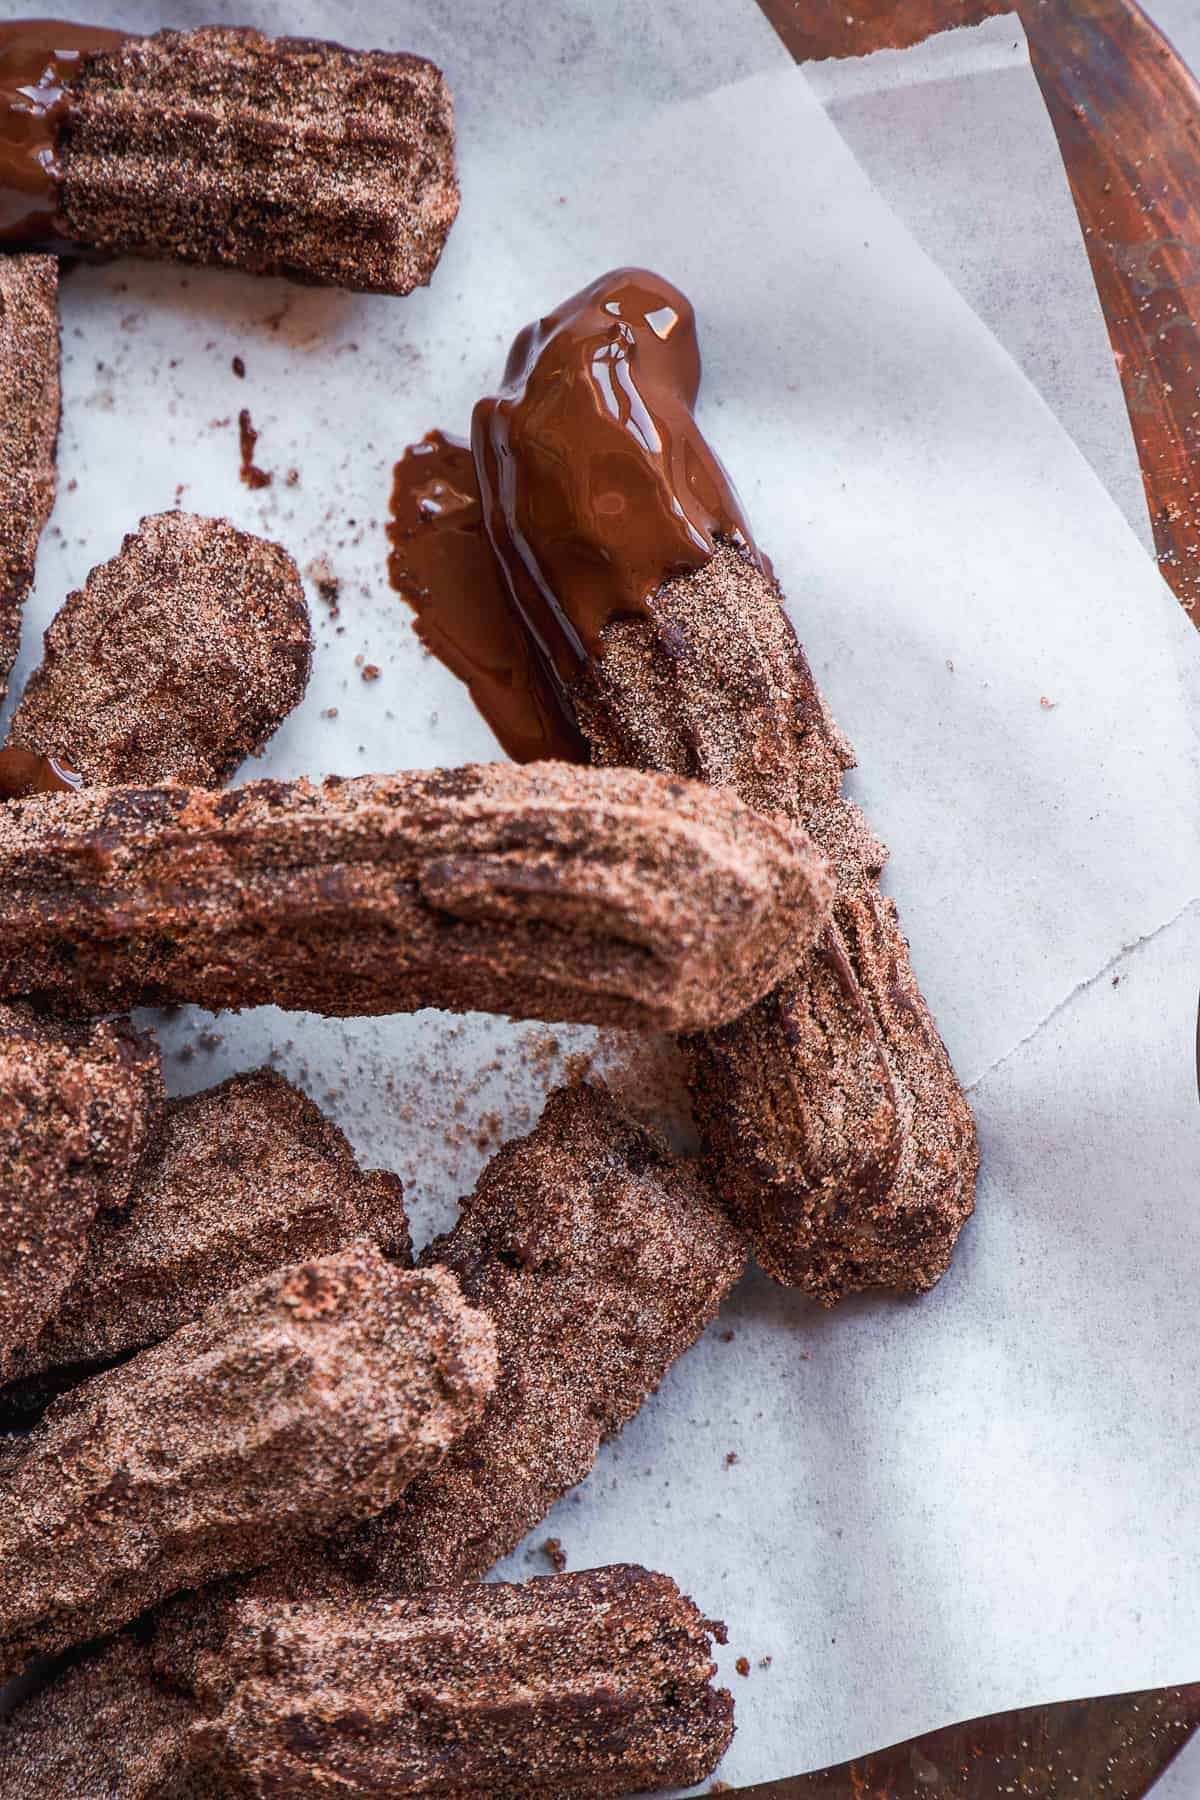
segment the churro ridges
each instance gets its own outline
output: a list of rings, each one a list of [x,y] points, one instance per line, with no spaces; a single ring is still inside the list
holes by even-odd
[[[400,1504],[352,1535],[335,1551],[342,1567],[398,1585],[420,1587],[481,1576],[516,1544],[562,1494],[589,1473],[603,1439],[619,1431],[708,1324],[745,1266],[745,1245],[693,1167],[672,1158],[659,1140],[628,1117],[603,1089],[583,1085],[553,1093],[534,1132],[505,1146],[487,1165],[455,1228],[428,1247],[423,1262],[453,1270],[471,1304],[480,1307],[495,1324],[500,1360],[498,1384],[480,1423],[434,1472],[414,1483]]]
[[[46,632],[43,663],[31,676],[11,724],[8,742],[17,748],[59,758],[91,783],[179,783],[218,787],[246,757],[258,752],[304,694],[312,658],[311,628],[301,580],[291,557],[274,543],[236,529],[224,520],[174,512],[144,518],[114,558],[92,570],[83,588],[69,595]]]
[[[326,1258],[295,1264],[227,1296],[174,1336],[60,1398],[0,1469],[0,1671],[14,1673],[29,1658],[110,1631],[173,1591],[269,1560],[290,1537],[336,1529],[389,1504],[477,1418],[495,1379],[494,1332],[489,1322],[466,1305],[448,1271],[400,1271],[364,1242]]]
[[[58,265],[51,256],[0,256],[0,571],[0,702],[7,691],[7,679],[18,650],[22,606],[32,583],[38,542],[53,505],[56,487],[56,453],[60,408],[58,290]]]
[[[429,281],[458,208],[450,95],[439,70],[422,58],[297,39],[270,39],[253,30],[208,27],[191,32],[164,31],[88,58],[70,85],[70,108],[60,142],[60,213],[70,236],[101,250],[231,267],[368,291],[402,294]]]
[[[89,1229],[100,1207],[122,1207],[128,1196],[137,1164],[163,1098],[158,1046],[123,1022],[102,1022],[92,1026],[55,1025],[22,1006],[0,1006],[0,1375],[8,1378],[20,1346],[35,1341],[85,1257]]]
[[[669,1578],[630,1564],[508,1584],[474,1585],[400,1596],[381,1588],[294,1599],[261,1581],[186,1597],[164,1609],[140,1641],[123,1638],[28,1700],[0,1730],[0,1782],[7,1800],[100,1800],[216,1800],[233,1795],[480,1795],[584,1800],[688,1786],[712,1772],[733,1735],[733,1698],[712,1685],[711,1635],[720,1631]]]
[[[626,771],[495,764],[423,773],[287,784],[263,782],[220,795],[197,790],[114,788],[26,799],[0,808],[0,993],[29,993],[89,1014],[124,1004],[278,1005],[344,1016],[437,1007],[649,1028],[697,1025],[734,1016],[775,981],[821,926],[831,887],[828,865],[800,833],[698,785]]]
[[[397,1263],[409,1262],[410,1246],[400,1180],[382,1171],[362,1172],[342,1132],[304,1095],[273,1070],[262,1069],[168,1104],[140,1166],[127,1205],[107,1210],[92,1223],[85,1256],[40,1337],[17,1352],[12,1367],[18,1377],[116,1355],[159,1341],[191,1320],[223,1294],[288,1263],[335,1253],[356,1239],[371,1238]]]
[[[692,1784],[713,1769],[732,1737],[732,1699],[714,1688],[709,1625],[669,1578],[627,1564],[511,1584],[490,1584],[393,1598],[385,1589],[300,1603],[245,1597],[228,1606],[224,1633],[185,1672],[207,1716],[191,1733],[191,1760],[249,1792],[318,1796],[353,1780],[362,1792],[400,1795],[432,1791],[581,1800]],[[163,1632],[153,1648],[160,1677],[173,1675],[170,1636]]]

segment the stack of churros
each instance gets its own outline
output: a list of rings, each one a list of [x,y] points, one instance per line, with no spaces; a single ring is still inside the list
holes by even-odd
[[[287,550],[218,520],[178,512],[146,518],[57,613],[0,748],[0,1587],[0,1677],[56,1657],[0,1730],[0,1789],[14,1800],[253,1795],[617,1795],[694,1783],[711,1774],[733,1735],[732,1698],[714,1687],[713,1623],[666,1576],[624,1564],[506,1586],[479,1583],[576,1483],[716,1316],[749,1260],[828,1305],[866,1286],[926,1290],[944,1271],[972,1203],[977,1160],[971,1114],[914,977],[894,907],[877,886],[887,853],[840,785],[854,757],[827,709],[728,476],[694,423],[700,361],[693,312],[677,288],[642,269],[604,276],[518,336],[498,396],[478,402],[469,444],[434,432],[397,465],[390,567],[426,643],[465,678],[514,762],[222,790],[303,699],[314,652],[304,588]],[[39,534],[53,505],[59,404],[56,256],[133,254],[402,296],[431,277],[458,209],[452,105],[440,71],[419,58],[218,27],[140,37],[37,21],[0,28],[0,643],[0,682],[12,667]],[[270,1068],[167,1101],[157,1045],[130,1009],[188,1003],[361,1015],[439,1008],[675,1034],[689,1070],[701,1154],[679,1156],[592,1079],[556,1089],[534,1129],[493,1156],[452,1228],[414,1260],[400,1177],[363,1167],[332,1120]]]

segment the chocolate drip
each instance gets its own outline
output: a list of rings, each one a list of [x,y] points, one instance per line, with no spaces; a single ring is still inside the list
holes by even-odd
[[[0,749],[0,801],[24,798],[35,794],[76,792],[84,786],[83,777],[52,758],[15,748]]]
[[[0,244],[27,249],[79,252],[59,213],[61,174],[58,158],[60,135],[71,108],[69,84],[86,57],[115,47],[125,40],[125,32],[47,20],[18,20],[0,28]]]
[[[540,670],[526,634],[514,612],[484,526],[479,489],[470,447],[463,441],[435,430],[406,451],[395,467],[391,504],[389,575],[392,584],[415,610],[417,632],[428,650],[466,684],[477,707],[507,752],[519,763],[549,758],[587,763],[589,753],[570,716]]]
[[[667,578],[707,563],[723,541],[741,544],[761,563],[732,483],[691,415],[701,378],[694,310],[680,290],[648,270],[620,269],[602,277],[522,332],[512,346],[500,396],[480,400],[473,413],[471,449],[437,431],[409,450],[395,470],[390,578],[418,613],[418,631],[428,648],[461,677],[507,750],[518,760],[551,755],[587,762],[590,754],[575,722],[571,693],[583,666],[602,653],[605,628],[622,618],[653,615],[653,594]]]

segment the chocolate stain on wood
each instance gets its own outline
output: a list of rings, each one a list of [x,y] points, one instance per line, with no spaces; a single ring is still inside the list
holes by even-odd
[[[938,31],[1015,9],[1023,20],[1035,69],[1061,148],[1121,379],[1139,455],[1161,571],[1192,620],[1200,628],[1200,246],[1200,84],[1133,0],[860,0],[851,8],[839,0],[758,0],[765,14],[797,61],[864,54],[879,47],[907,47]]]
[[[1028,1708],[962,1723],[823,1771],[730,1791],[746,1800],[996,1800],[1000,1796],[1036,1796],[1038,1800],[1143,1800],[1200,1724],[1200,1685]]]

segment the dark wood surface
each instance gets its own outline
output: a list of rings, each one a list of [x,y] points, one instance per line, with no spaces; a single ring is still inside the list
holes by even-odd
[[[1042,91],[1060,143],[1133,426],[1162,572],[1200,629],[1200,257],[1200,85],[1133,0],[837,0],[758,0],[797,61],[910,46],[937,31],[1015,9],[1022,17]],[[997,1800],[1009,1794],[1047,1800],[1141,1800],[1200,1726],[1199,1683],[1183,1688],[1030,1709],[944,1729],[851,1763],[741,1791],[752,1800]]]
[[[798,60],[862,54],[874,48],[908,46],[933,32],[1009,10],[1021,14],[1036,71],[1059,140],[1129,409],[1163,575],[1200,628],[1200,136],[1200,84],[1133,0],[849,0],[758,0],[763,10]]]
[[[1035,1707],[966,1722],[827,1770],[734,1791],[743,1800],[998,1800],[1007,1796],[1036,1796],[1038,1800],[1143,1800],[1200,1724],[1200,1683],[1188,1687],[1150,1691],[1083,1702]]]

